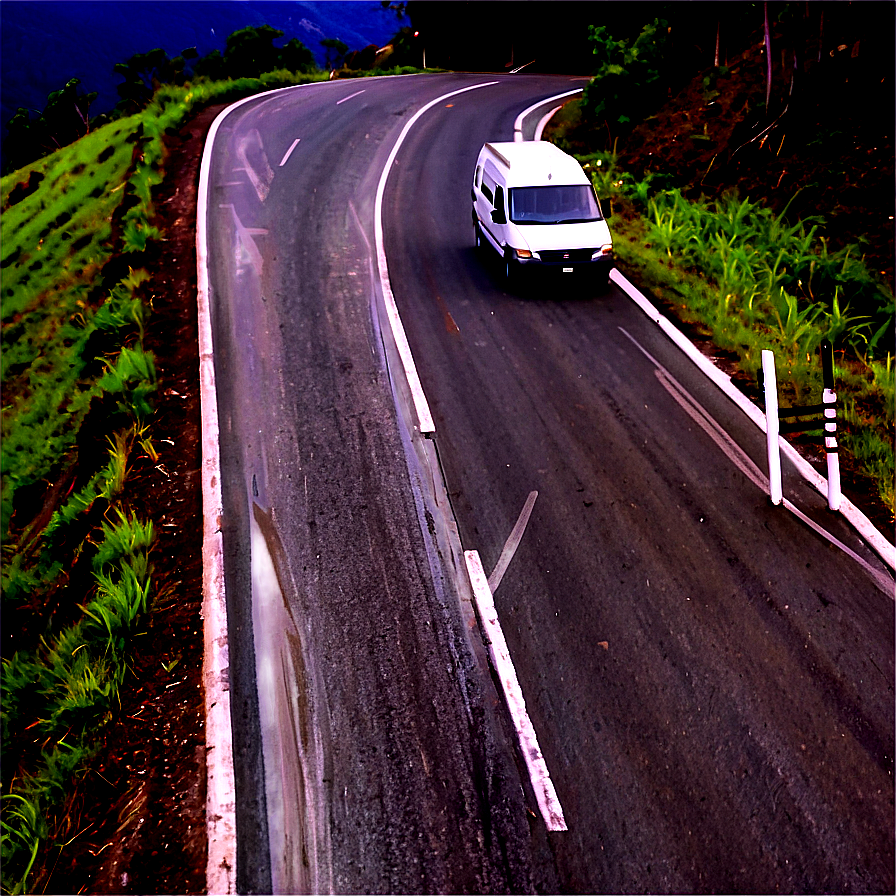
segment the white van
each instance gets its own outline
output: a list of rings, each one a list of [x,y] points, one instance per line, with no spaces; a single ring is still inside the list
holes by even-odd
[[[612,239],[590,180],[576,160],[547,141],[485,143],[480,152],[475,169],[472,192],[473,208],[472,213],[477,246],[490,245],[502,258],[508,280],[524,267],[550,269],[567,274],[590,271],[606,283],[613,261]]]

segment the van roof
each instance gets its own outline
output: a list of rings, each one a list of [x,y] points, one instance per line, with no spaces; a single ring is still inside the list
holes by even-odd
[[[522,142],[501,142],[487,143],[483,148],[501,167],[508,187],[523,186],[542,186],[562,184],[586,184],[590,182],[577,160],[549,142],[543,141],[526,141]]]

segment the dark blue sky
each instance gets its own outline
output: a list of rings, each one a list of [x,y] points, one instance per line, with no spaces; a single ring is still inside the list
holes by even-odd
[[[338,38],[356,50],[372,43],[383,46],[408,19],[400,19],[393,10],[383,10],[379,0],[359,0],[320,2],[229,0],[1,0],[0,11],[0,125],[4,126],[20,106],[43,111],[48,93],[62,87],[72,77],[80,78],[84,91],[100,93],[90,113],[109,111],[118,99],[114,88],[122,80],[112,69],[135,53],[162,47],[171,57],[194,45],[202,56],[214,49],[223,50],[227,35],[242,27],[269,24],[286,33],[278,45],[296,36],[324,63],[324,51],[318,42],[324,38]]]

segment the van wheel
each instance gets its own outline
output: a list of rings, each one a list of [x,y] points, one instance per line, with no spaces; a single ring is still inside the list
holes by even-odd
[[[512,288],[517,283],[519,275],[518,265],[513,261],[509,253],[505,253],[503,261],[504,261],[504,270],[505,280],[508,286]]]

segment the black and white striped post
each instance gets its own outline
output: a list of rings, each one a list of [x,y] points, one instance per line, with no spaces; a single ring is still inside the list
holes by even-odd
[[[836,437],[837,426],[836,421],[836,395],[833,370],[833,346],[825,339],[821,345],[823,372],[823,399],[825,423],[825,433],[824,442],[827,462],[828,482],[828,502],[830,510],[839,511],[841,496],[838,444]]]
[[[828,505],[832,511],[840,510],[841,492],[838,447],[836,436],[836,393],[834,389],[833,362],[833,349],[829,340],[823,340],[820,347],[822,356],[823,378],[823,395],[821,404],[790,408],[779,408],[774,355],[770,350],[762,350],[762,363],[765,395],[767,446],[769,469],[769,484],[770,498],[773,504],[780,505],[783,500],[779,435],[786,432],[803,432],[813,428],[813,423],[803,422],[780,423],[780,417],[801,417],[822,413],[824,418],[824,445],[827,463]]]

